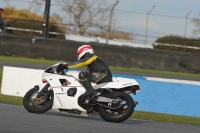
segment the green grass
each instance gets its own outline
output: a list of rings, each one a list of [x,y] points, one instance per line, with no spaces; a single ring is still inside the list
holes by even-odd
[[[135,68],[127,68],[119,67],[109,66],[112,71],[117,71],[132,72],[143,73],[154,74],[165,75],[178,76],[187,77],[200,78],[200,74],[196,74],[184,73],[178,72],[162,71],[154,70],[150,70]],[[54,64],[58,62],[58,60],[48,60],[40,58],[41,59],[36,59],[20,57],[3,56],[0,56],[0,61],[17,62],[33,64],[43,64],[50,65]]]
[[[148,112],[139,111],[135,111],[131,117],[131,118],[135,119],[146,120],[162,122],[176,123],[183,124],[187,124],[196,125],[200,126],[200,118],[192,117],[181,116],[164,114]],[[172,75],[176,75],[190,77],[200,77],[200,75],[191,74],[185,73],[165,72],[159,71],[149,70],[145,70],[133,68],[127,68],[115,67],[111,67],[112,70],[121,71],[133,72],[150,73],[159,74]],[[29,63],[38,64],[50,64],[48,65],[54,64],[59,61],[51,61],[43,59],[30,59],[19,57],[12,57],[0,56],[0,61],[19,62]],[[18,97],[5,95],[0,94],[0,103],[4,103],[18,105],[22,105],[22,97]],[[0,84],[1,86],[2,74],[2,70],[0,70]]]
[[[152,74],[163,75],[178,76],[185,77],[200,78],[200,74],[196,74],[186,73],[178,72],[164,71],[152,70],[148,70],[136,68],[128,68],[118,67],[110,66],[111,71],[112,70],[119,71],[132,72],[143,73]]]
[[[187,124],[200,126],[200,118],[194,117],[183,116],[177,115],[164,114],[158,113],[148,112],[138,111],[134,111],[134,112],[131,117],[131,118],[143,120],[155,121],[160,122],[176,123],[181,124]]]
[[[0,103],[3,103],[17,105],[22,105],[22,99],[24,98],[20,97],[12,96],[4,95],[0,94]]]
[[[29,58],[19,57],[5,56],[0,56],[0,61],[15,62],[27,63],[32,64],[42,64],[51,65],[56,63],[59,62],[55,60],[51,60],[41,59],[43,58],[37,59]]]

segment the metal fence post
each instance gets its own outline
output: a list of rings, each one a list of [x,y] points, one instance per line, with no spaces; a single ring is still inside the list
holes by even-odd
[[[155,7],[154,5],[149,12],[147,14],[146,25],[145,38],[145,46],[146,48],[147,39],[148,27],[148,23],[149,15],[153,10]]]
[[[44,14],[43,27],[43,32],[42,30],[43,37],[48,37],[48,30],[49,20],[49,16],[50,10],[51,0],[46,0],[45,10]]]
[[[191,9],[186,16],[185,29],[184,37],[186,37],[187,27],[187,23],[188,17],[191,12]]]

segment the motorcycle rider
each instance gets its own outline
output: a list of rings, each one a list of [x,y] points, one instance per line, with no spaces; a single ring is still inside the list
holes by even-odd
[[[99,84],[105,82],[112,82],[112,75],[110,70],[106,63],[99,57],[98,56],[94,54],[94,52],[93,48],[89,45],[83,45],[79,47],[77,51],[77,59],[79,60],[70,63],[67,65],[57,66],[60,68],[56,68],[62,70],[65,68],[77,68],[85,66],[87,66],[87,71],[81,71],[78,76],[81,83],[85,88],[87,91],[86,93],[82,95],[84,99],[84,100],[88,97],[92,97],[96,95],[96,90],[94,90],[91,84],[91,82]]]

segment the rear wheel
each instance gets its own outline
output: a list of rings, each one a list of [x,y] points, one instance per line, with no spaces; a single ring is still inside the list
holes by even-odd
[[[33,88],[29,90],[25,95],[23,99],[23,105],[27,111],[31,112],[32,113],[43,113],[51,109],[53,104],[53,92],[52,90],[48,91],[43,94],[38,98],[36,98],[36,96],[39,90],[39,88]]]
[[[106,121],[111,122],[121,122],[129,118],[132,114],[134,110],[135,106],[135,104],[131,96],[125,93],[119,92],[113,92],[112,96],[110,98],[114,99],[115,102],[113,103],[107,103],[102,106],[99,106],[98,111],[99,111],[99,115]]]

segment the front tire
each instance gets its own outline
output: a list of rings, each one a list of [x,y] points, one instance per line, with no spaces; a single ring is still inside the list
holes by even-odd
[[[135,107],[135,103],[131,96],[125,93],[119,92],[113,92],[112,96],[109,98],[116,99],[121,99],[122,103],[121,107],[116,109],[111,109],[107,107],[103,106],[99,106],[98,108],[99,114],[105,121],[112,122],[117,122],[115,123],[121,122],[127,119],[131,116],[133,112]],[[119,105],[113,105],[111,102],[110,107],[115,107]],[[106,106],[108,106],[107,104]]]
[[[52,108],[54,95],[53,96],[53,91],[51,90],[41,95],[41,97],[37,98],[35,97],[37,94],[39,90],[39,88],[37,87],[30,89],[25,95],[23,99],[23,105],[26,110],[32,113],[42,113],[46,112]]]

